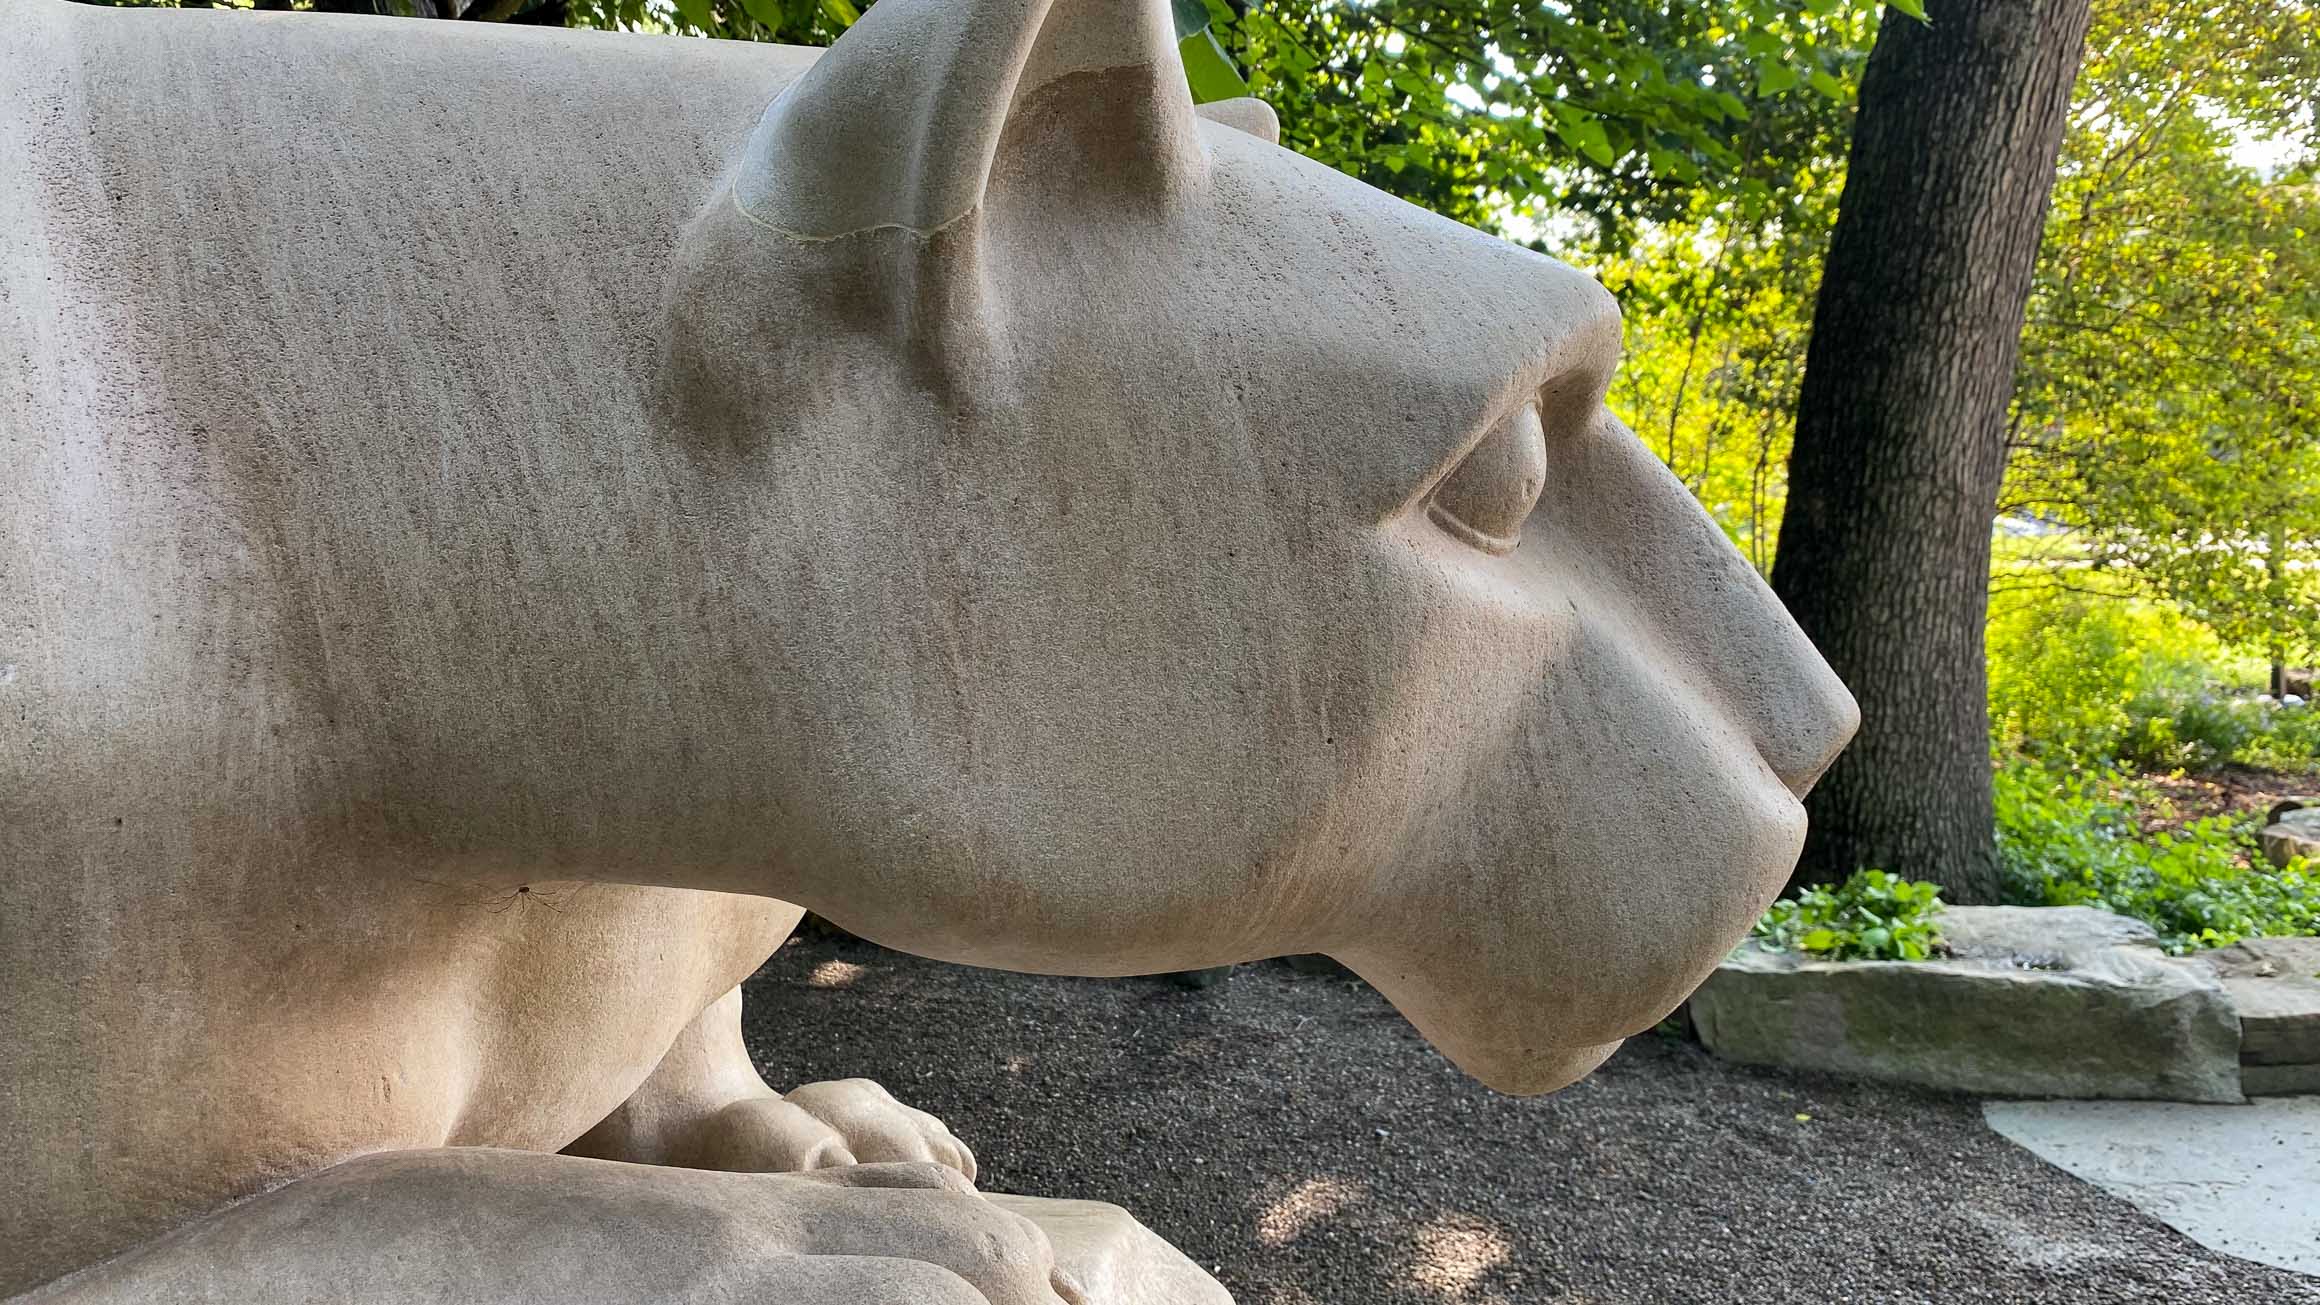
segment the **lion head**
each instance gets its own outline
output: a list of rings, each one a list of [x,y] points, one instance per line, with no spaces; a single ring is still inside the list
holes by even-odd
[[[1856,726],[1851,697],[1689,494],[1603,407],[1621,336],[1613,298],[1566,265],[1433,215],[1276,146],[1247,102],[1202,117],[1188,98],[1163,0],[885,0],[777,99],[684,240],[669,285],[668,421],[697,465],[752,490],[748,530],[793,569],[767,671],[783,688],[779,873],[786,892],[865,937],[930,957],[1034,971],[1123,974],[1326,951],[1373,982],[1457,1063],[1495,1087],[1534,1092],[1567,1083],[1684,998],[1775,894],[1800,848],[1803,795]]]

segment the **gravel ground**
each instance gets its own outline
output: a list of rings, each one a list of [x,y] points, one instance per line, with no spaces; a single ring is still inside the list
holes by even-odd
[[[1259,964],[1208,990],[1187,991],[1162,980],[1095,981],[1012,975],[927,962],[848,939],[794,939],[750,982],[745,1017],[751,1049],[776,1086],[859,1074],[943,1118],[977,1151],[985,1189],[1118,1202],[1217,1274],[1243,1305],[1420,1305],[1555,1302],[2049,1302],[2267,1305],[2320,1301],[2320,1281],[2216,1255],[1991,1133],[1972,1099],[1722,1064],[1672,1036],[1637,1038],[1592,1078],[1547,1099],[1499,1097],[1460,1076],[1364,984]]]

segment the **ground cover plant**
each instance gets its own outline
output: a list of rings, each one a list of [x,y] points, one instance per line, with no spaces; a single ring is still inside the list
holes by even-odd
[[[2320,933],[2320,878],[2304,863],[2276,869],[2263,858],[2257,840],[2266,798],[2311,788],[2320,767],[2320,711],[2263,696],[2268,667],[2262,657],[2233,648],[2174,604],[2119,590],[2091,567],[2072,575],[2073,583],[2000,587],[1989,626],[1997,842],[2005,900],[2022,905],[2094,905],[2150,923],[2168,950],[2179,953],[2255,937]],[[2198,787],[2195,777],[2229,769],[2235,782],[2229,800],[2186,817],[2176,797]]]
[[[2022,905],[2092,905],[2145,921],[2158,931],[2163,947],[2177,954],[2255,937],[2320,934],[2320,874],[2303,860],[2277,870],[2262,859],[2252,817],[2207,816],[2152,835],[2140,832],[2139,806],[2154,801],[2140,780],[2117,772],[2070,774],[2017,760],[1996,775],[1997,833],[2001,869],[2010,900]]]
[[[1863,869],[1835,887],[1810,887],[1775,903],[1760,920],[1753,933],[1761,944],[1779,950],[1799,951],[1825,960],[1926,960],[1940,951],[1939,917],[1943,906],[1937,884],[1906,880],[1877,869]]]
[[[2035,906],[2093,905],[2149,923],[2168,951],[2179,954],[2254,937],[2320,935],[2320,867],[2299,863],[2276,869],[2263,858],[2256,835],[2272,798],[2320,786],[2320,709],[2277,702],[2260,693],[2268,668],[2260,656],[2234,649],[2174,605],[2127,591],[2089,568],[2068,584],[2000,585],[1988,629],[1997,848],[2005,903]],[[1938,951],[1937,893],[1871,869],[1834,888],[1810,889],[1776,903],[1756,927],[1759,942],[1828,959],[1918,959]]]

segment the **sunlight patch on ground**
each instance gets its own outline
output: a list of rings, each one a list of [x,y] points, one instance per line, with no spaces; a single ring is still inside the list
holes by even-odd
[[[1329,1177],[1314,1177],[1307,1180],[1268,1206],[1256,1222],[1259,1243],[1269,1248],[1283,1247],[1299,1238],[1313,1226],[1367,1196],[1366,1189],[1360,1185]]]
[[[1464,1298],[1493,1270],[1510,1262],[1514,1251],[1503,1233],[1487,1222],[1469,1215],[1450,1213],[1434,1219],[1418,1230],[1415,1239],[1415,1254],[1408,1272],[1412,1283],[1448,1301]]]
[[[821,962],[810,971],[805,981],[808,986],[819,989],[842,989],[850,986],[867,972],[865,966],[841,960],[833,959]]]
[[[1976,1202],[1964,1202],[1955,1207],[1957,1217],[1990,1233],[2004,1249],[2023,1265],[2054,1273],[2078,1273],[2094,1263],[2122,1258],[2124,1250],[2082,1238],[2060,1238],[2040,1232],[2005,1210],[1985,1208]]]

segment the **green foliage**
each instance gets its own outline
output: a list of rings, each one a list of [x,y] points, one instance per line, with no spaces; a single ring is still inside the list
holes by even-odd
[[[2208,691],[2182,695],[2165,694],[2137,699],[2128,706],[2134,724],[2120,749],[2119,760],[2144,771],[2211,769],[2237,757],[2265,728],[2270,709],[2253,701],[2222,698]]]
[[[1779,209],[1801,171],[1826,172],[1825,138],[1840,127],[1881,9],[1880,0],[1728,0],[1714,5],[1640,5],[1628,0],[1576,0],[1548,5],[1519,0],[1370,0],[1276,0],[1246,5],[1209,0],[1228,45],[1256,93],[1276,106],[1288,146],[1445,215],[1494,231],[1577,218],[1592,226],[1601,248],[1623,249],[1641,225],[1686,218],[1703,192],[1752,209]]]
[[[2036,906],[2093,905],[2142,920],[2153,926],[2167,950],[2177,955],[2250,937],[2320,935],[2320,880],[2304,862],[2274,871],[2260,856],[2250,820],[2211,817],[2147,837],[2138,834],[2132,782],[2115,774],[2071,775],[2018,761],[1996,775],[1997,834],[2001,871],[2009,902]]]
[[[1792,899],[1777,900],[1755,926],[1754,937],[1769,948],[1806,952],[1821,960],[1925,960],[1941,946],[1937,918],[1943,908],[1937,884],[1904,880],[1877,869],[1859,870],[1840,886],[1807,888]]]
[[[2294,709],[2273,709],[2265,713],[2263,727],[2239,747],[2234,760],[2253,768],[2289,772],[2309,772],[2320,768],[2320,707],[2308,706]]]
[[[2065,584],[2152,595],[2228,642],[2289,661],[2320,645],[2320,228],[2320,180],[2311,163],[2316,123],[2305,111],[2320,84],[2320,12],[2304,0],[2261,0],[2220,8],[2201,0],[2097,0],[2088,57],[2078,87],[2023,348],[2004,513],[2067,529],[2040,567]],[[1848,118],[1777,100],[1753,108],[1749,123],[1772,134],[1742,143],[1735,166],[1704,172],[1683,206],[1635,200],[1649,221],[1623,224],[1568,190],[1554,200],[1608,226],[1606,278],[1627,309],[1629,354],[1611,394],[1613,407],[1689,486],[1756,566],[1769,572],[1782,510],[1791,416],[1847,146]],[[2308,162],[2265,177],[2234,162],[2234,150],[2249,136],[2279,136]],[[1837,107],[1849,106],[1857,61],[1832,60]],[[2155,734],[2146,751],[2165,756],[2172,744]]]
[[[1681,201],[1645,205],[1647,221],[1626,224],[1590,209],[1602,237],[1596,241],[1600,275],[1622,302],[1629,351],[1610,394],[1611,407],[1675,471],[1760,573],[1770,572],[1785,495],[1790,438],[1820,276],[1844,181],[1851,106],[1874,24],[1845,29],[1859,44],[1833,39],[1823,48],[1829,64],[1807,78],[1822,100],[1778,98],[1753,109],[1735,159],[1724,171],[1704,175]],[[1788,85],[1777,75],[1757,87]]]
[[[2320,646],[2320,467],[2320,198],[2311,169],[2315,124],[2304,112],[2320,79],[2320,13],[2303,0],[2256,0],[2223,7],[2197,0],[2104,0],[2099,2],[2029,312],[2016,400],[2005,511],[2070,527],[2073,547],[2057,566],[2105,571],[2169,601],[2231,642],[2267,650],[2282,661]],[[2269,177],[2233,161],[2241,141],[2276,133],[2298,147],[2306,162]]]
[[[2165,708],[2210,694],[2212,669],[2228,660],[2218,638],[2164,604],[2041,584],[2019,587],[2000,586],[1993,597],[1987,633],[1992,734],[1998,746],[2076,762],[2100,762],[2160,751],[2153,717],[2173,714]]]
[[[1602,268],[1603,279],[1622,301],[1629,353],[1607,398],[1611,407],[1677,474],[1760,573],[1770,573],[1783,501],[1792,424],[1819,275],[1843,174],[1832,161],[1829,172],[1802,180],[1789,212],[1776,222],[1736,224],[1717,215],[1712,199],[1703,197],[1697,219],[1662,225]]]
[[[2232,653],[2210,629],[2168,604],[2125,593],[2108,594],[2035,583],[2017,587],[2001,585],[1993,599],[1988,630],[1991,720],[1994,746],[2047,761],[2099,769],[2116,765],[2147,771],[2204,770],[2231,763],[2283,770],[2309,770],[2320,761],[2320,711],[2272,706],[2232,689],[2254,687],[2262,673],[2262,664]]]
[[[1205,0],[1171,0],[1172,16],[1188,85],[1197,104],[1249,95],[1248,84],[1223,47],[1214,29],[1213,17]]]

